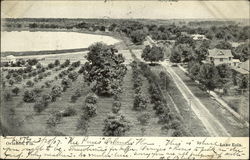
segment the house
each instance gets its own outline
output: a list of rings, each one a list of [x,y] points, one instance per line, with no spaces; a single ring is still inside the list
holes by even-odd
[[[206,61],[215,65],[216,66],[222,64],[226,64],[230,65],[232,64],[233,56],[231,52],[231,50],[220,49],[214,48],[215,49],[208,50],[209,55],[207,57]]]
[[[229,42],[233,48],[236,48],[241,45],[245,43],[243,42]]]
[[[236,83],[236,84],[240,84],[240,80],[241,82],[242,80],[245,76],[248,82],[249,85],[249,60],[246,61],[238,65],[240,66],[237,67],[232,67],[232,73],[233,77],[231,78],[235,79]]]
[[[8,65],[12,63],[15,63],[16,62],[16,58],[12,55],[8,55],[10,56],[2,57],[1,58],[1,65]]]
[[[235,71],[242,75],[249,75],[249,60],[246,61],[240,64],[239,65],[237,68],[233,68]]]
[[[192,40],[207,40],[206,36],[205,35],[197,34],[193,34],[190,36],[194,39]]]
[[[233,67],[234,67],[238,68],[241,63],[239,59],[233,59],[231,65]]]

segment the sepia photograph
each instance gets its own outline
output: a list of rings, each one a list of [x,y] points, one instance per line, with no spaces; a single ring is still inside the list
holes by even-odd
[[[183,1],[171,0],[149,1],[120,1],[116,0],[92,1],[1,1],[1,77],[0,132],[1,136],[93,136],[134,137],[249,137],[249,67],[250,43],[249,1]]]

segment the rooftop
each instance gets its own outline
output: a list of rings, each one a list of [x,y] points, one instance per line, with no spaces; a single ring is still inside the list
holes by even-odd
[[[231,50],[220,49],[214,48],[215,49],[208,50],[209,54],[208,57],[221,58],[226,58],[233,57],[232,52],[231,54]]]

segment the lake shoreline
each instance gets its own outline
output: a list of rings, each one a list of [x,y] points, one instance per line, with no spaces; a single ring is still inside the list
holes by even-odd
[[[44,29],[38,28],[40,29],[21,28],[15,28],[11,30],[9,30],[3,29],[2,32],[20,32],[24,31],[33,32],[68,32],[93,35],[107,36],[112,38],[119,41],[113,44],[110,44],[115,46],[120,44],[121,42],[122,44],[122,39],[115,33],[111,34],[111,32],[103,32],[97,31],[99,32],[93,32],[84,30],[62,29]],[[6,51],[2,52],[1,50],[1,57],[5,57],[9,55],[17,56],[22,56],[41,55],[46,55],[55,54],[66,53],[70,54],[71,53],[83,51],[87,51],[88,49],[88,47],[84,48],[79,48],[67,49],[49,50],[30,51]]]

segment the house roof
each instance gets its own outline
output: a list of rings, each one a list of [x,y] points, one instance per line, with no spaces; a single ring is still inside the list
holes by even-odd
[[[235,62],[240,63],[240,60],[238,59],[232,59],[232,62]]]
[[[220,49],[214,48],[215,49],[208,50],[209,54],[208,57],[221,58],[226,58],[233,57],[232,52],[231,54],[231,50]]]
[[[246,61],[240,64],[240,68],[249,72],[249,60]]]

